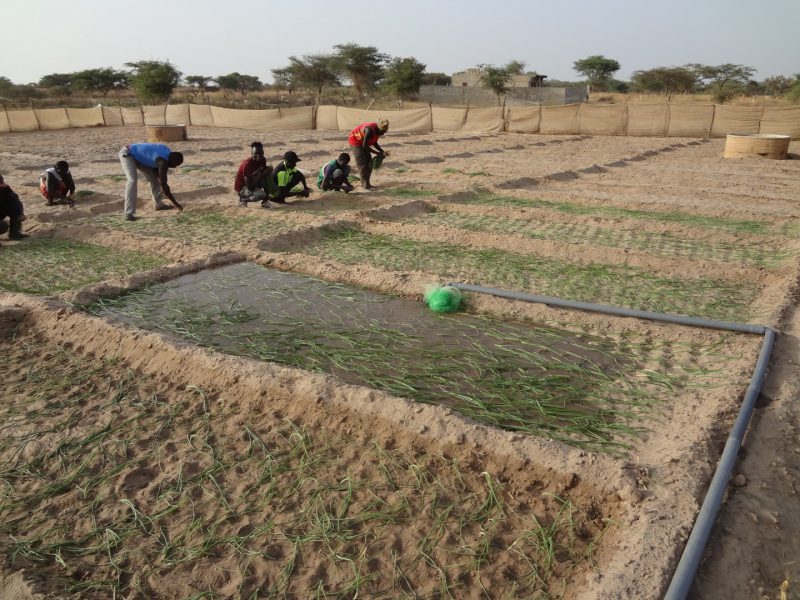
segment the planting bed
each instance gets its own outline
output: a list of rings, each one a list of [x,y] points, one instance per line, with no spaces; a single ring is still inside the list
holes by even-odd
[[[173,143],[189,161],[169,179],[186,212],[155,213],[150,198],[140,197],[135,224],[121,219],[122,174],[114,158],[119,146],[144,136],[143,128],[112,128],[3,135],[0,172],[26,203],[28,241],[1,243],[0,330],[4,400],[0,405],[0,595],[100,598],[650,598],[664,593],[753,370],[760,345],[759,337],[611,317],[467,294],[467,314],[433,316],[420,301],[426,284],[461,281],[631,308],[770,325],[781,331],[740,471],[747,489],[731,492],[693,593],[696,598],[778,596],[783,578],[795,585],[797,574],[785,558],[800,553],[800,517],[792,508],[800,474],[795,458],[800,420],[794,404],[800,385],[791,365],[796,342],[800,161],[721,160],[722,140],[453,133],[385,137],[393,157],[373,176],[374,192],[320,193],[280,209],[239,208],[231,191],[233,176],[252,139],[263,139],[270,157],[295,149],[311,183],[322,163],[346,149],[345,134],[189,128],[189,141]],[[36,173],[52,161],[51,152],[68,158],[81,191],[76,207],[45,207],[37,195]]]

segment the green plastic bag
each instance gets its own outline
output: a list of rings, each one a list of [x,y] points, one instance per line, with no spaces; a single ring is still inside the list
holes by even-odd
[[[424,300],[431,310],[438,313],[449,313],[458,311],[462,307],[463,299],[461,292],[456,288],[449,286],[434,286],[427,289],[424,295]]]

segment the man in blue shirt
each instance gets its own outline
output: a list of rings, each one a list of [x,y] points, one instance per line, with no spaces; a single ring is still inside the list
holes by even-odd
[[[165,195],[178,210],[182,212],[183,208],[172,194],[167,181],[168,169],[180,166],[183,162],[183,155],[179,152],[172,152],[166,145],[154,143],[135,143],[120,149],[119,156],[123,171],[127,178],[124,200],[124,213],[126,219],[132,221],[136,220],[137,181],[139,171],[148,180],[155,205],[155,210],[160,211],[174,208],[162,202]]]

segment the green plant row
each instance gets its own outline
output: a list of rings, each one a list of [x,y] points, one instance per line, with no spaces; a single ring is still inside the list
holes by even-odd
[[[415,241],[395,236],[369,234],[353,229],[326,232],[324,237],[303,247],[302,252],[333,259],[349,264],[366,264],[397,271],[421,271],[449,280],[462,281],[582,301],[614,305],[637,309],[727,320],[747,321],[749,312],[748,308],[759,292],[755,285],[703,278],[683,279],[658,276],[640,268],[598,264],[580,264],[492,249],[478,249],[445,244]]]
[[[571,243],[642,250],[655,256],[683,257],[699,260],[713,260],[723,262],[735,261],[766,267],[775,267],[791,256],[791,252],[751,243],[750,245],[726,243],[717,243],[676,236],[666,232],[654,233],[643,231],[627,230],[568,223],[542,223],[537,221],[448,212],[437,212],[415,216],[411,221],[433,226],[442,225],[465,230],[518,235],[534,239],[567,241]]]
[[[729,231],[765,235],[796,235],[800,226],[790,223],[775,224],[769,221],[762,221],[709,216],[682,212],[669,212],[628,209],[609,206],[594,206],[572,203],[529,198],[524,199],[483,193],[477,193],[471,196],[459,198],[457,202],[465,204],[510,206],[510,207],[542,209],[577,215],[599,215],[617,218],[625,218],[659,222],[676,223],[693,227],[720,229]]]
[[[111,278],[121,277],[167,264],[167,259],[134,251],[117,250],[86,243],[32,237],[24,242],[17,244],[4,244],[1,250],[3,259],[0,263],[0,288],[8,291],[44,295],[49,295],[71,289],[75,289]]]
[[[622,452],[641,431],[661,391],[698,382],[686,373],[694,361],[676,351],[676,358],[656,368],[650,367],[652,349],[591,336],[579,336],[565,331],[462,315],[434,316],[419,305],[404,320],[383,319],[380,311],[410,311],[387,303],[385,298],[322,283],[311,287],[260,279],[258,270],[269,271],[254,265],[237,265],[205,273],[194,282],[175,282],[136,291],[114,300],[102,300],[88,309],[98,316],[110,316],[136,326],[179,335],[183,339],[231,354],[251,357],[309,370],[333,374],[347,382],[365,385],[424,403],[446,405],[476,421],[504,429],[542,436],[601,451]]]
[[[319,430],[312,432],[290,421],[242,413],[238,405],[225,403],[224,392],[193,387],[172,391],[110,360],[85,360],[65,349],[42,346],[41,340],[29,338],[3,344],[4,403],[0,404],[0,552],[7,567],[37,572],[37,591],[60,597],[65,594],[96,599],[173,597],[182,590],[193,598],[378,598],[461,597],[481,588],[504,597],[561,596],[573,573],[592,564],[594,549],[607,525],[602,506],[585,513],[569,499],[538,493],[521,501],[482,465],[463,464],[432,449],[412,453],[367,439],[360,441]]]

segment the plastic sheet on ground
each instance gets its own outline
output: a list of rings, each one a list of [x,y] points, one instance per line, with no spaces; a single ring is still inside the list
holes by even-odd
[[[536,106],[534,107],[512,107],[507,109],[507,127],[509,132],[530,133],[538,133],[541,114],[540,107]]]
[[[692,105],[670,104],[668,126],[666,136],[693,137],[709,137],[714,113],[714,105]]]
[[[190,125],[190,119],[189,104],[177,104],[175,105],[167,105],[165,112],[165,125]]]
[[[7,111],[7,115],[9,123],[10,131],[14,132],[31,131],[39,130],[39,124],[33,110],[27,109],[29,110],[15,110]]]
[[[74,128],[105,126],[103,109],[99,107],[85,109],[75,108],[66,108],[69,121],[69,126]]]
[[[724,136],[728,134],[739,133],[758,133],[759,129],[759,124],[764,110],[763,107],[717,105],[715,109],[713,122],[711,132],[711,136]]]
[[[503,107],[490,107],[492,108],[468,109],[467,111],[466,120],[463,127],[463,131],[468,131],[494,133],[504,131],[504,126]]]
[[[650,104],[628,104],[627,135],[632,136],[664,136],[666,132],[669,113],[669,106],[665,103],[652,103]]]
[[[800,106],[793,107],[773,107],[765,108],[760,124],[759,133],[766,134],[790,135],[794,139],[800,139]]]
[[[124,124],[121,109],[118,107],[102,107],[102,113],[104,122],[106,126],[123,126]]]
[[[579,110],[579,126],[578,133],[582,134],[599,135],[624,135],[626,124],[626,105],[622,104],[604,105],[599,105],[581,104]]]
[[[211,106],[206,104],[189,104],[190,122],[192,126],[214,127],[214,123],[211,110]]]
[[[38,122],[40,130],[53,130],[66,129],[70,127],[69,119],[65,108],[55,108],[51,109],[35,109],[36,118]]]
[[[463,128],[466,117],[466,109],[448,108],[432,107],[431,111],[432,117],[432,126],[434,131],[459,131]]]
[[[542,112],[540,126],[540,133],[545,134],[574,134],[578,132],[578,117],[580,104],[571,104],[573,105],[555,106],[544,106],[540,108]]]

